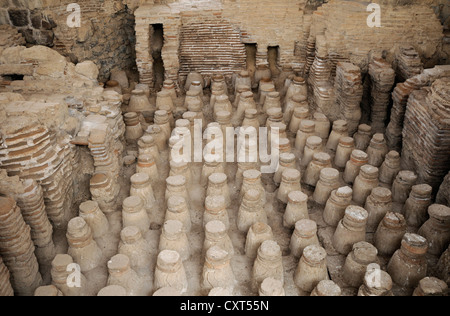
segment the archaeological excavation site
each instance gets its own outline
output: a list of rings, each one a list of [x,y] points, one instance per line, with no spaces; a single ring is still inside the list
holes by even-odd
[[[12,0],[0,0],[0,296],[176,296],[180,297],[357,296],[449,296],[450,277],[450,1],[446,0]]]

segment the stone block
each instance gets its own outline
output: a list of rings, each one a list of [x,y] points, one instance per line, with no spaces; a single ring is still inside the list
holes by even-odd
[[[76,65],[75,70],[78,74],[82,75],[92,80],[97,80],[99,74],[99,70],[97,66],[94,62],[90,61],[86,61]]]
[[[51,30],[52,28],[52,27],[51,23],[45,20],[42,20],[41,23],[42,28],[46,30]]]
[[[29,11],[24,9],[9,9],[8,11],[10,20],[14,26],[21,27],[22,27],[26,26],[30,24],[29,15]]]
[[[42,15],[39,11],[35,10],[30,13],[30,15],[31,23],[32,27],[36,29],[40,29],[42,26]]]
[[[17,64],[21,63],[22,58],[21,58],[20,54],[23,50],[27,49],[26,48],[22,46],[17,46],[19,47],[9,47],[5,49],[2,53],[0,57],[0,63],[7,64]]]
[[[55,78],[59,78],[64,76],[64,71],[66,66],[66,62],[60,61],[58,62],[51,62],[41,63],[37,69],[36,70],[36,74],[38,75],[51,77]]]
[[[0,9],[0,25],[10,24],[9,16],[8,11],[4,9]]]
[[[20,53],[21,58],[25,60],[40,62],[44,62],[49,61],[54,62],[65,61],[65,58],[56,51],[50,48],[43,46],[33,46],[33,47],[22,50]]]
[[[122,70],[118,69],[113,69],[111,72],[111,80],[113,80],[118,81],[123,90],[124,89],[128,89],[129,87],[129,81],[126,72]]]
[[[53,46],[54,36],[54,35],[53,31],[49,30],[32,30],[34,31],[33,33],[35,41],[37,45],[50,46],[50,47]]]
[[[42,21],[42,28],[48,30],[50,30],[56,28],[57,26],[56,22],[51,18],[49,17],[45,17]]]
[[[29,124],[30,121],[35,121],[40,123],[50,129],[54,129],[64,125],[64,123],[68,115],[68,108],[64,104],[47,102],[49,103],[40,102],[22,101],[7,102],[2,106],[8,114],[9,120],[16,119],[20,124],[2,124],[2,128],[5,133],[8,133],[8,131],[17,130],[19,126]],[[27,119],[23,120],[25,116]]]
[[[14,74],[28,76],[32,76],[33,74],[33,65],[29,65],[11,64],[3,64],[1,65],[0,66],[0,75],[10,75]]]
[[[28,29],[30,28],[26,29],[20,30],[21,34],[24,36],[26,43],[31,44],[36,44],[36,39],[35,41],[33,29]]]

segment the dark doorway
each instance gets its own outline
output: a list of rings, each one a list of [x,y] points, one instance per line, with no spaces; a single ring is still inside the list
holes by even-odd
[[[163,83],[165,79],[165,72],[164,63],[162,57],[162,51],[164,43],[164,33],[163,24],[151,24],[152,29],[151,40],[151,50],[153,61],[153,77],[154,87],[158,92],[162,87]]]
[[[5,74],[7,75],[2,75],[3,79],[3,80],[8,81],[22,81],[24,79],[24,75],[14,74]]]
[[[251,79],[252,78],[254,78],[254,75],[256,71],[256,58],[257,48],[257,44],[245,44],[246,52],[246,56],[247,70],[249,71]]]
[[[279,46],[274,46],[272,47],[268,47],[268,58],[269,66],[271,70],[273,77],[275,77],[279,76],[280,72],[280,70],[278,66],[279,64]]]

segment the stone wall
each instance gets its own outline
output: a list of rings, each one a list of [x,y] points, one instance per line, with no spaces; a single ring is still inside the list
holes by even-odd
[[[43,14],[41,1],[10,1],[6,0],[0,2],[0,24],[8,24],[17,28],[24,36],[27,42],[27,43],[37,45],[44,45],[52,47],[54,44],[54,32],[53,30],[56,26],[54,20]]]
[[[0,92],[11,92],[25,94],[36,95],[40,94],[50,97],[56,94],[65,94],[69,95],[98,87],[97,79],[99,72],[98,68],[93,62],[87,61],[75,65],[69,62],[61,55],[57,52],[45,46],[35,46],[28,48],[20,46],[6,48],[2,51],[0,57],[0,76],[14,75],[23,76],[23,80],[8,80],[2,81],[0,88]]]
[[[53,0],[48,1],[40,0],[27,1],[9,0],[1,0],[0,5],[0,24],[9,24],[17,28],[24,36],[28,45],[44,45],[53,48],[67,57],[73,62],[81,62],[87,60],[92,60],[100,67],[99,80],[104,81],[109,78],[110,72],[113,68],[130,69],[135,67],[135,57],[134,48],[135,44],[134,29],[134,17],[129,12],[121,0],[102,1],[94,0],[63,0],[59,1]],[[69,3],[77,3],[81,9],[81,28],[67,26],[67,20],[71,13],[67,10]]]
[[[258,46],[258,51],[266,51],[269,46],[279,46],[279,61],[280,65],[302,61],[294,55],[297,43],[302,39],[303,27],[303,20],[305,0],[280,0],[276,1],[268,0],[223,0],[223,16],[241,29],[242,41],[245,43],[256,43]]]
[[[0,54],[5,49],[9,47],[20,46],[22,46],[26,44],[26,42],[24,38],[20,32],[19,32],[13,27],[9,25],[0,25]]]
[[[215,67],[215,72],[230,76],[233,71],[245,68],[245,44],[257,44],[258,53],[267,56],[269,47],[278,47],[279,58],[278,62],[279,66],[290,63],[301,63],[304,58],[296,54],[297,45],[303,40],[303,8],[305,4],[305,0],[281,0],[276,2],[265,0],[230,1],[230,0],[196,1],[181,0],[158,3],[151,1],[142,5],[135,11],[136,23],[136,42],[137,64],[140,74],[140,82],[153,85],[153,60],[151,54],[152,50],[149,39],[152,35],[151,24],[163,24],[164,34],[163,60],[167,79],[178,81],[178,75],[181,74],[181,83],[189,71],[198,71],[206,75],[211,75]],[[202,59],[204,64],[200,65]]]
[[[163,59],[165,71],[165,79],[171,79],[178,82],[178,72],[180,67],[179,62],[178,53],[180,42],[181,17],[178,10],[174,10],[168,6],[159,6],[147,5],[139,7],[135,12],[136,24],[135,30],[136,34],[136,62],[140,75],[140,83],[153,86],[153,60],[151,46],[150,48],[152,24],[163,24],[164,32],[164,44],[161,55]]]
[[[368,1],[312,0],[281,0],[276,2],[269,0],[217,0],[211,1],[197,0],[135,1],[129,0],[129,6],[140,6],[136,13],[136,20],[138,67],[142,81],[152,84],[153,61],[149,55],[148,39],[150,35],[149,25],[157,23],[168,24],[171,35],[165,37],[166,44],[171,46],[171,52],[168,63],[164,61],[166,69],[166,78],[177,79],[175,74],[182,68],[181,75],[184,76],[188,69],[195,70],[196,67],[190,67],[186,47],[197,49],[199,59],[204,51],[205,43],[193,45],[183,43],[187,33],[195,32],[195,26],[220,18],[228,22],[234,30],[240,33],[240,41],[245,44],[256,44],[259,57],[266,55],[268,47],[278,47],[278,65],[291,64],[299,69],[306,65],[306,74],[313,58],[308,66],[308,44],[314,45],[315,36],[321,34],[325,36],[328,51],[333,63],[333,71],[337,62],[341,60],[349,61],[360,67],[363,72],[367,72],[369,53],[374,47],[380,51],[384,50],[394,56],[399,45],[413,45],[427,63],[426,66],[432,66],[449,58],[443,52],[443,29],[440,20],[445,22],[447,14],[447,4],[439,0],[413,1],[379,0],[382,10],[382,28],[368,28],[366,20],[370,13],[367,9]],[[175,61],[174,50],[177,45],[181,45],[180,61]],[[229,67],[238,68],[237,60],[229,59],[233,64]],[[184,24],[194,25],[193,29]],[[419,30],[411,33],[411,29]]]
[[[90,199],[89,186],[85,185],[94,172],[102,172],[111,171],[115,176],[119,174],[119,168],[122,155],[122,142],[125,128],[121,113],[122,97],[116,92],[103,89],[97,81],[99,71],[94,62],[86,61],[74,65],[56,51],[44,46],[35,46],[28,48],[21,46],[4,48],[0,47],[0,77],[13,74],[23,76],[23,80],[0,80],[0,169],[6,170],[9,176],[18,176],[22,179],[34,179],[42,186],[46,211],[55,227],[63,228],[72,217],[78,213],[78,206],[81,200]],[[87,146],[94,152],[94,148],[102,147],[104,142],[96,143],[102,137],[90,139],[91,131],[100,131],[108,141],[108,156],[101,163],[86,156]],[[92,127],[87,132],[86,125]],[[94,117],[94,122],[88,120]]]
[[[433,60],[437,62],[443,38],[443,28],[431,6],[414,1],[381,1],[381,27],[369,27],[366,22],[370,13],[366,11],[368,3],[362,0],[354,1],[331,0],[323,5],[314,13],[311,37],[324,34],[329,56],[334,64],[340,59],[344,58],[357,65],[365,72],[368,70],[369,54],[373,50],[386,52],[388,59],[392,59],[399,47],[403,45],[411,45],[417,50],[424,61]],[[393,6],[394,2],[397,6]]]
[[[359,66],[364,63],[368,47],[377,46],[381,36],[385,37],[381,49],[390,49],[400,42],[414,42],[424,59],[434,57],[431,67],[435,62],[446,63],[450,57],[449,39],[445,38],[440,59],[435,55],[441,49],[434,44],[443,42],[438,35],[440,26],[439,21],[448,27],[450,19],[450,6],[447,0],[385,0],[373,1],[381,4],[383,27],[368,30],[355,26],[365,22],[367,1],[307,0],[108,0],[101,1],[94,0],[0,0],[0,24],[9,24],[21,31],[29,45],[39,44],[52,47],[74,62],[92,60],[100,67],[100,81],[106,80],[113,68],[131,69],[136,67],[135,47],[139,50],[137,62],[142,81],[150,84],[152,80],[152,58],[143,50],[148,50],[149,23],[164,23],[169,34],[165,41],[169,46],[163,53],[165,57],[166,78],[177,79],[178,72],[185,62],[178,59],[183,21],[179,15],[189,15],[188,23],[202,23],[205,11],[215,18],[220,14],[223,22],[240,34],[242,43],[257,44],[259,53],[266,51],[268,46],[279,47],[279,66],[291,63],[301,68],[306,63],[307,45],[312,20],[319,20],[320,24],[313,27],[313,32],[327,30],[326,35],[330,45],[330,52],[343,55]],[[81,6],[81,28],[69,28],[66,22],[68,16],[67,5],[74,2]],[[242,57],[233,57],[231,68],[238,68]],[[135,28],[141,37],[136,46]],[[312,19],[312,12],[318,9],[318,13]],[[414,28],[421,32],[408,32]],[[135,17],[145,19],[135,22]],[[196,68],[185,65],[185,69]]]

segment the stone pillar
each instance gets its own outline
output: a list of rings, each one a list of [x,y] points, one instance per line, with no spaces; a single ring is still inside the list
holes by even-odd
[[[165,73],[165,80],[169,79],[175,82],[177,91],[179,92],[179,87],[178,74],[180,67],[178,55],[179,51],[181,19],[180,11],[172,7],[164,5],[143,5],[135,11],[136,24],[135,28],[136,34],[136,61],[140,75],[140,84],[148,84],[152,89],[154,84],[153,79],[153,60],[151,53],[150,41],[152,33],[152,24],[163,24],[164,32],[164,45],[162,49],[162,58],[164,63]]]

